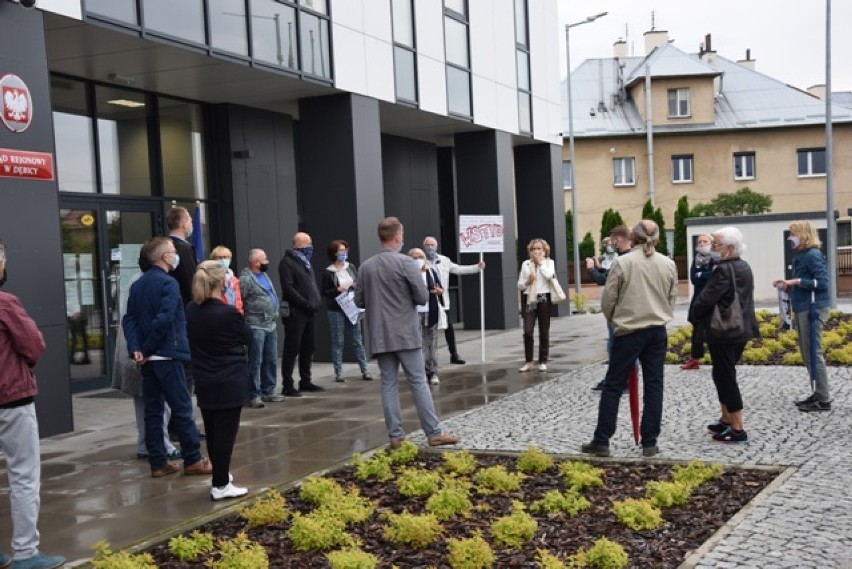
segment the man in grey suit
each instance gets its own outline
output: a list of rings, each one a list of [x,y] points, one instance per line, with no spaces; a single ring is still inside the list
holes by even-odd
[[[398,448],[405,439],[402,423],[399,395],[399,365],[401,364],[406,375],[421,425],[430,446],[451,445],[460,441],[459,437],[442,433],[427,382],[421,340],[421,329],[416,307],[427,302],[429,294],[415,262],[409,257],[400,253],[404,238],[403,226],[396,217],[387,217],[378,224],[378,234],[383,250],[364,261],[360,268],[355,294],[355,305],[366,309],[366,326],[371,354],[376,357],[381,375],[382,401],[385,421],[389,434],[391,448]]]

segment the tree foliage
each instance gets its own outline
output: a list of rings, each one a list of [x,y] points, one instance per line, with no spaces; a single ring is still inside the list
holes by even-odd
[[[617,226],[625,224],[619,212],[611,208],[607,208],[602,214],[600,238],[601,242],[610,235],[610,231]]]
[[[643,208],[642,215],[642,219],[647,219],[655,221],[659,228],[659,242],[656,247],[656,250],[663,255],[668,255],[668,246],[665,225],[665,219],[663,214],[661,208],[654,208],[649,198],[646,202]]]
[[[699,203],[691,210],[692,216],[726,216],[760,214],[770,212],[773,201],[769,195],[752,191],[749,187],[744,187],[734,193],[722,193],[708,203]]]
[[[674,244],[673,248],[675,256],[685,256],[687,253],[687,233],[684,221],[687,217],[690,217],[690,210],[687,196],[683,195],[679,200],[674,216]]]
[[[566,245],[567,257],[569,261],[574,261],[573,234],[573,217],[572,210],[568,209],[565,213],[566,239]]]
[[[591,233],[592,232],[587,232],[582,240],[579,245],[579,252],[581,260],[583,260],[589,257],[593,257],[596,255],[595,242]]]

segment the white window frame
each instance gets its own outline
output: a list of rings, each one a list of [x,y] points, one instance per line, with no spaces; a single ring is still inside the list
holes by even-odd
[[[805,148],[801,149],[797,149],[797,176],[801,178],[825,177],[827,172],[813,172],[813,156],[815,152],[821,152],[825,155],[825,148]],[[803,173],[798,170],[799,157],[803,152],[807,157],[807,172]],[[826,165],[827,167],[828,156],[825,156]]]
[[[667,90],[668,110],[668,118],[687,118],[691,117],[691,111],[690,88],[677,88]],[[674,114],[672,111],[672,94],[674,94]],[[686,106],[685,112],[681,112],[681,107],[684,102]]]
[[[617,158],[613,158],[613,185],[616,187],[627,187],[636,185],[636,180],[635,157],[621,157]],[[626,166],[630,164],[629,181],[628,180],[627,170]],[[617,181],[619,175],[622,181],[622,182]],[[616,167],[618,167],[618,175],[616,175]]]
[[[733,155],[733,170],[734,180],[740,181],[743,180],[752,180],[756,179],[756,153],[753,151],[746,151],[744,152],[735,152]],[[744,175],[737,176],[737,168],[738,164]],[[749,162],[751,162],[751,175],[747,174],[749,168],[747,167]]]
[[[562,166],[563,190],[569,190],[573,188],[573,170],[570,160],[562,160]],[[566,177],[568,182],[566,186],[566,184]]]
[[[672,155],[672,183],[676,184],[693,183],[694,179],[694,159],[693,155]],[[689,170],[688,177],[686,177],[685,166],[688,162],[689,166]]]

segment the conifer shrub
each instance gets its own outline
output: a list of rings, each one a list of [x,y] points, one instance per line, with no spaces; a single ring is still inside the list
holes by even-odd
[[[603,470],[595,467],[589,463],[580,461],[564,461],[559,466],[560,473],[565,481],[567,487],[580,491],[586,488],[603,487],[603,482],[602,478]]]
[[[503,465],[488,467],[477,471],[474,477],[478,485],[478,491],[483,494],[506,493],[514,492],[519,489],[521,481],[524,476],[522,473],[509,473]]]
[[[448,561],[452,569],[486,569],[493,566],[495,559],[494,553],[489,545],[483,537],[480,531],[476,531],[472,537],[464,539],[448,539],[448,546],[449,552]]]
[[[586,566],[597,569],[621,569],[627,566],[629,562],[629,558],[625,550],[621,545],[603,537],[594,542],[593,546],[584,552],[584,559]]]
[[[530,510],[534,512],[543,512],[548,514],[565,513],[570,517],[574,516],[590,507],[591,503],[574,488],[570,488],[563,493],[556,490],[547,491],[540,499],[533,502],[530,506]]]
[[[537,552],[536,560],[538,564],[538,569],[566,569],[566,564],[562,562],[559,558],[546,550],[539,548]]]
[[[516,463],[516,467],[519,472],[528,473],[541,473],[547,471],[553,464],[553,459],[548,454],[533,446],[528,446],[526,451],[519,455]]]
[[[267,554],[263,546],[248,539],[246,533],[239,533],[235,538],[228,540],[220,540],[218,544],[219,556],[218,560],[208,562],[208,566],[214,569],[267,569],[269,565]]]
[[[299,494],[302,499],[311,504],[318,506],[337,502],[342,496],[344,491],[341,485],[333,479],[317,476],[311,476],[304,481],[300,487]]]
[[[512,512],[509,516],[502,517],[493,522],[491,526],[491,534],[492,538],[497,545],[502,547],[513,548],[519,547],[534,536],[538,526],[537,522],[528,514],[524,510],[524,506],[522,502],[518,501],[513,501]]]
[[[168,546],[172,554],[179,560],[184,561],[194,559],[202,553],[208,553],[214,549],[214,539],[212,534],[201,532],[195,529],[189,536],[179,535],[172,538],[168,541]]]
[[[372,478],[382,482],[389,480],[393,478],[392,463],[389,455],[382,451],[378,451],[368,460],[364,461],[360,453],[353,454],[353,462],[355,466],[355,477],[362,482]]]
[[[276,490],[272,489],[266,495],[259,498],[250,505],[244,507],[237,512],[246,520],[249,528],[284,523],[288,518],[289,514],[287,510],[285,500],[281,494]]]
[[[852,364],[852,353],[848,350],[841,348],[835,349],[829,351],[826,356],[826,359],[829,363],[841,365]]]
[[[467,451],[459,451],[455,452],[447,452],[442,455],[443,463],[443,470],[447,472],[463,476],[471,473],[478,467],[478,463],[475,457]]]
[[[436,516],[438,520],[444,521],[455,516],[468,516],[472,508],[472,504],[470,498],[470,484],[465,481],[457,480],[445,480],[443,487],[429,497],[425,506],[426,511]]]
[[[101,540],[94,545],[95,555],[91,561],[91,566],[95,569],[155,569],[156,565],[152,556],[148,553],[132,554],[125,551],[112,551],[107,541]]]
[[[724,471],[723,465],[717,463],[713,464],[707,464],[701,461],[694,460],[685,465],[673,465],[671,473],[672,479],[677,482],[682,482],[694,488],[710,480],[720,477]]]
[[[329,562],[330,569],[375,569],[379,563],[379,559],[375,556],[360,549],[354,548],[329,552],[325,555]]]
[[[800,352],[789,352],[784,355],[781,362],[785,365],[803,365],[803,358]]]
[[[759,325],[759,332],[761,337],[766,338],[770,337],[774,337],[777,331],[777,326],[774,325],[768,322]]]
[[[676,364],[676,363],[680,362],[681,356],[675,353],[674,352],[668,351],[665,356],[665,362],[668,364]]]
[[[370,518],[375,510],[375,504],[366,498],[362,497],[358,488],[352,487],[337,498],[336,502],[323,504],[317,511],[324,515],[337,518],[346,525],[360,523]]]
[[[690,496],[692,491],[692,486],[684,482],[660,481],[649,481],[646,486],[645,496],[651,500],[653,504],[660,508],[664,508],[684,504]]]
[[[771,353],[767,348],[761,347],[751,347],[753,348],[748,348],[743,351],[742,356],[743,361],[750,363],[768,363]]]
[[[422,469],[414,469],[408,468],[401,471],[396,480],[396,484],[400,494],[406,497],[412,497],[416,496],[423,497],[429,496],[435,493],[438,489],[441,478],[440,473]]]
[[[419,450],[418,446],[409,440],[404,440],[399,448],[390,451],[389,457],[392,463],[398,465],[407,464],[413,461],[418,456]]]
[[[431,514],[417,515],[405,512],[399,514],[387,513],[386,518],[387,522],[383,529],[384,538],[397,545],[410,546],[416,549],[426,548],[434,542],[442,532],[442,528],[436,516]]]
[[[291,526],[286,533],[292,542],[295,549],[299,551],[305,551],[318,550],[325,551],[339,547],[353,546],[352,538],[345,532],[345,522],[325,509],[319,509],[307,514],[294,513]]]
[[[778,353],[784,349],[784,347],[780,340],[772,339],[764,339],[762,346],[772,354]]]
[[[626,499],[614,502],[612,509],[617,519],[628,527],[636,531],[650,530],[659,527],[662,523],[662,512],[650,500],[644,499],[639,500],[631,498]]]

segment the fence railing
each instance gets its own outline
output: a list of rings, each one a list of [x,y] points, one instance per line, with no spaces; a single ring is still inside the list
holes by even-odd
[[[847,275],[852,275],[852,247],[845,246],[837,248],[837,267],[838,275],[842,276]]]

